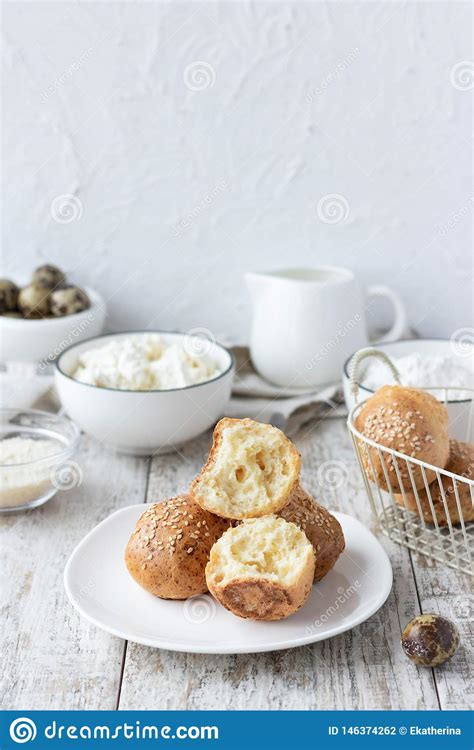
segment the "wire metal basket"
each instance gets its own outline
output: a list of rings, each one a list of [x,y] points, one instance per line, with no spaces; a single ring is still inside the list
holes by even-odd
[[[364,402],[360,402],[349,412],[348,425],[369,501],[375,517],[383,533],[392,540],[410,549],[465,573],[474,575],[474,523],[465,521],[464,510],[467,501],[474,505],[474,480],[437,467],[382,445],[367,437],[356,429],[355,422]],[[435,388],[429,386],[426,390],[433,394],[449,408],[451,404],[460,405],[456,398],[460,392],[469,392],[474,400],[474,389],[445,387]],[[365,357],[375,355],[387,360],[386,355],[376,350],[363,351],[352,366],[351,385],[354,396],[358,393],[358,366]],[[464,435],[459,435],[459,440],[471,440],[473,401],[468,401],[463,428]],[[386,481],[378,483],[373,480],[377,473],[373,463],[376,456]],[[414,480],[415,472],[423,478],[423,489],[418,489]],[[389,359],[388,364],[395,378],[399,382],[398,372]],[[430,473],[434,472],[434,480],[427,479]]]

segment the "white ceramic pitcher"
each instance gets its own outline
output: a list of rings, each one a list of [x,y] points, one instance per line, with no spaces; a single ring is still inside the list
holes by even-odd
[[[253,317],[250,340],[251,357],[258,372],[269,381],[282,386],[310,388],[339,380],[344,361],[354,351],[368,344],[365,310],[367,297],[384,296],[390,300],[394,309],[394,322],[390,331],[377,341],[391,341],[402,337],[406,327],[406,317],[404,307],[399,297],[387,286],[369,286],[365,295],[353,274],[349,269],[327,266],[312,268],[295,268],[266,273],[247,273],[245,278],[253,301]]]

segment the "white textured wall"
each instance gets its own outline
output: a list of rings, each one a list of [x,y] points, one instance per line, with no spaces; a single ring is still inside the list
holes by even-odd
[[[245,338],[251,309],[241,276],[246,269],[329,263],[350,266],[367,282],[389,282],[404,296],[412,324],[426,335],[445,335],[470,323],[472,311],[471,198],[470,160],[471,140],[472,64],[469,72],[471,11],[468,2],[322,2],[302,3],[16,2],[3,5],[4,74],[3,78],[4,146],[3,260],[8,274],[23,274],[44,258],[69,268],[80,283],[94,285],[110,299],[109,327],[211,328],[212,332]],[[344,197],[342,221],[328,224],[318,216],[317,205],[323,196],[334,193]],[[70,214],[51,215],[51,203],[64,193],[78,196]],[[196,61],[206,62],[204,77],[182,74]]]

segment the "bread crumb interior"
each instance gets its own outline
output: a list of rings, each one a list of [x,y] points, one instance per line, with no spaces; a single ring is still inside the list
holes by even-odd
[[[290,585],[299,575],[309,556],[313,555],[312,547],[304,533],[293,524],[275,516],[266,516],[261,518],[246,520],[236,527],[230,529],[216,542],[211,552],[211,563],[214,569],[213,580],[215,584],[225,584],[240,577],[264,578],[276,581],[285,586]]]
[[[225,428],[222,433],[220,446],[214,463],[206,473],[204,481],[208,506],[221,511],[224,504],[229,511],[237,514],[243,509],[246,513],[257,512],[285,492],[291,479],[292,467],[292,455],[290,447],[285,441],[279,431],[254,422],[250,425],[240,422]]]

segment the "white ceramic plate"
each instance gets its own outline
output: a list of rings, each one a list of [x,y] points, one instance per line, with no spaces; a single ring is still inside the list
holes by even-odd
[[[314,586],[308,602],[295,615],[277,622],[257,622],[240,619],[228,612],[208,595],[198,596],[184,602],[161,600],[142,590],[129,575],[124,562],[124,549],[138,518],[147,506],[141,504],[127,507],[115,512],[96,527],[82,540],[68,561],[64,575],[66,592],[74,607],[94,625],[118,637],[149,646],[177,651],[200,653],[245,653],[271,651],[295,647],[326,639],[353,628],[366,620],[380,608],[387,598],[392,586],[392,571],[389,559],[378,541],[359,521],[345,514],[334,513],[342,525],[347,547],[332,571],[320,582]]]

